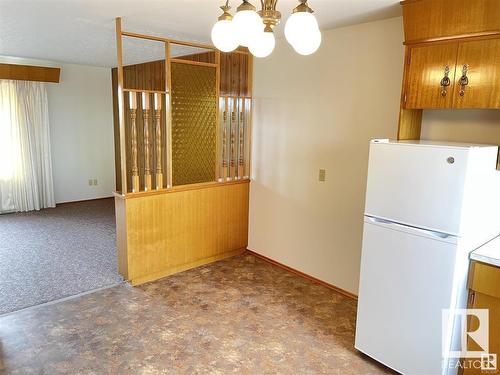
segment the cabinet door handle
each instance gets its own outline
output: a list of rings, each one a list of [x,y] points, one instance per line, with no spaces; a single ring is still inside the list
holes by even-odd
[[[451,82],[449,78],[449,75],[450,69],[448,65],[446,65],[444,69],[444,76],[440,82],[441,88],[441,96],[445,97],[447,94],[447,88],[450,86]]]
[[[465,94],[465,89],[468,84],[469,84],[469,80],[467,75],[468,71],[468,65],[463,65],[462,74],[461,78],[459,80],[460,87],[460,91],[459,93],[462,98]]]
[[[474,291],[471,291],[470,294],[469,306],[470,308],[474,308],[475,300],[475,298],[476,296]]]

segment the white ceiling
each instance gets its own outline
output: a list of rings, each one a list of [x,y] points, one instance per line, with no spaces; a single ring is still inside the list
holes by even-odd
[[[72,63],[111,67],[116,65],[114,17],[121,16],[124,30],[163,36],[172,38],[204,42],[209,42],[211,27],[221,13],[219,7],[225,0],[0,0],[0,55],[41,59]],[[325,29],[393,17],[400,15],[399,0],[309,0],[309,5],[314,9],[321,28]],[[285,20],[299,1],[296,0],[279,0],[278,7],[283,15],[283,22],[278,29],[281,34]],[[129,43],[125,52],[132,51],[129,63],[140,60],[141,48]],[[242,0],[231,0],[229,4],[236,8]],[[250,0],[254,5],[258,5],[260,0]]]

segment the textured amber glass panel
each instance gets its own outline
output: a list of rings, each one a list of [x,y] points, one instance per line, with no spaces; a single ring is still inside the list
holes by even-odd
[[[173,185],[182,185],[213,181],[215,180],[216,151],[216,122],[217,106],[216,83],[216,68],[178,63],[173,63],[171,68],[172,78],[172,171]]]

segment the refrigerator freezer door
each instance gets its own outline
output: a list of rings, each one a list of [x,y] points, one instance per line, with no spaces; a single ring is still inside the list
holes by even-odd
[[[453,297],[453,283],[457,250],[457,245],[410,230],[390,229],[390,224],[385,225],[371,222],[368,218],[364,225],[364,231],[355,346],[359,350],[391,368],[406,375],[439,375],[448,373],[442,367],[442,308],[449,308]]]
[[[366,215],[378,217],[403,224],[455,235],[460,235],[460,224],[466,174],[469,155],[469,148],[418,146],[410,144],[371,143],[370,152],[365,211]]]

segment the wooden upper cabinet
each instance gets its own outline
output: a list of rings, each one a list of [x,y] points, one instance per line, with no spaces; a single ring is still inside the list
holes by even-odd
[[[435,109],[442,108],[465,109],[500,109],[500,38],[489,38],[487,39],[442,43],[429,43],[410,47],[406,79],[405,91],[406,101],[403,108],[410,109]],[[445,77],[448,68],[447,80]]]
[[[455,77],[455,70],[458,47],[457,41],[452,43],[438,44],[411,47],[408,62],[405,93],[406,99],[405,108],[409,109],[432,108],[451,108],[453,101],[453,97]]]
[[[402,3],[405,43],[405,62],[398,132],[398,139],[420,139],[422,123],[422,114],[424,109],[445,108],[473,108],[500,109],[500,0],[406,0]],[[447,65],[449,69],[448,78],[443,81]]]
[[[402,2],[403,15],[404,21],[405,43],[409,44],[418,42],[431,41],[469,36],[491,35],[500,32],[500,0],[407,0]]]
[[[500,108],[500,39],[486,39],[480,40],[460,42],[458,52],[455,80],[454,99],[454,108]],[[461,83],[467,84],[462,86]]]

